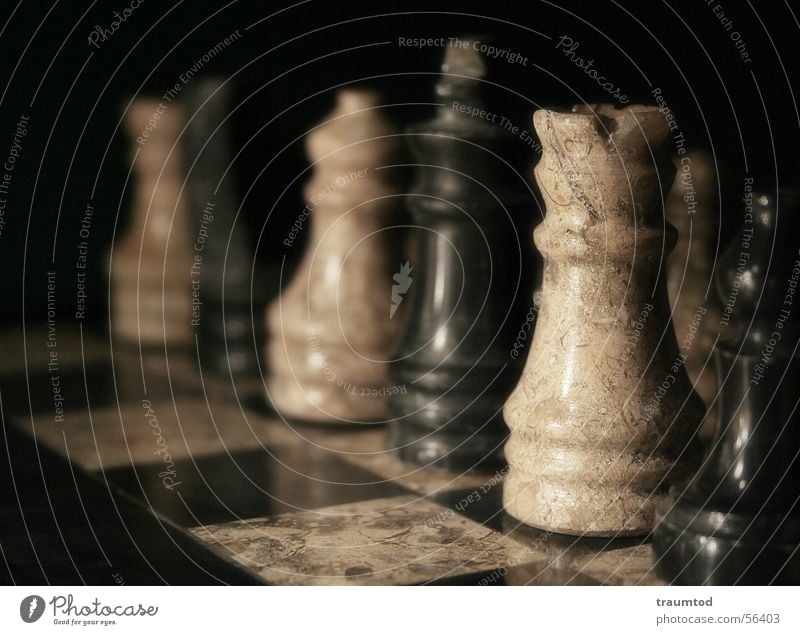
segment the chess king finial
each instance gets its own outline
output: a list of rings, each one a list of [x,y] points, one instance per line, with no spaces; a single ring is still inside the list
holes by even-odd
[[[482,99],[480,83],[476,80],[485,79],[487,72],[487,66],[480,53],[470,46],[452,46],[445,49],[444,59],[441,65],[441,75],[435,87],[435,92],[438,97],[446,101],[460,100],[471,105],[482,105]],[[455,117],[459,111],[455,109],[446,109],[442,114],[447,117]]]
[[[672,481],[691,472],[700,453],[694,435],[703,414],[702,402],[691,391],[670,323],[662,263],[674,240],[674,229],[663,224],[663,200],[673,172],[668,149],[668,126],[656,107],[630,106],[623,109],[604,105],[575,108],[572,112],[536,111],[533,122],[543,145],[543,155],[534,172],[546,203],[546,217],[533,234],[544,261],[541,307],[532,345],[520,382],[505,405],[504,414],[512,433],[505,452],[511,469],[504,483],[505,511],[526,524],[565,534],[604,536],[648,534],[652,526],[653,510]]]
[[[269,400],[282,415],[323,423],[384,420],[387,409],[386,396],[394,387],[389,384],[387,364],[405,315],[405,304],[400,304],[397,313],[390,315],[392,279],[403,262],[396,224],[402,217],[401,183],[394,180],[398,171],[375,169],[402,162],[402,143],[381,111],[379,94],[365,89],[339,90],[336,106],[330,118],[307,137],[306,148],[315,170],[305,189],[311,226],[310,246],[287,288],[267,310],[269,375],[267,384]]]
[[[416,248],[411,262],[415,275],[408,326],[391,367],[392,379],[406,390],[389,398],[391,421],[389,445],[404,461],[456,470],[502,466],[502,446],[507,433],[499,411],[519,375],[520,365],[510,354],[529,305],[531,251],[525,240],[533,215],[521,209],[536,203],[522,176],[529,159],[529,147],[485,117],[471,116],[490,108],[483,99],[482,81],[488,69],[480,53],[469,47],[448,47],[436,91],[442,104],[435,119],[408,128],[409,141],[417,161],[416,180],[407,201],[415,225]]]
[[[134,163],[134,191],[129,228],[114,247],[110,259],[112,332],[124,339],[149,346],[170,345],[188,345],[191,341],[191,284],[189,273],[193,259],[185,198],[180,193],[184,178],[183,143],[180,137],[184,120],[183,107],[177,103],[171,103],[165,111],[157,99],[138,98],[132,103],[124,115],[126,129],[136,151],[131,153]],[[152,125],[154,115],[158,117],[157,126]],[[133,140],[144,139],[134,146]]]
[[[796,355],[800,332],[799,305],[794,293],[800,281],[800,242],[797,229],[800,210],[800,194],[785,189],[769,194],[756,194],[741,232],[720,257],[716,287],[731,316],[715,348],[721,389],[719,425],[709,453],[695,477],[685,489],[679,489],[658,509],[658,523],[653,535],[659,573],[668,581],[684,584],[800,584],[800,450],[800,412],[797,408],[796,388],[800,380],[800,358]]]

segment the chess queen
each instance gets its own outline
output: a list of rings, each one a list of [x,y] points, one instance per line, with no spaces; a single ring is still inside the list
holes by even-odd
[[[505,449],[511,470],[504,484],[505,511],[524,523],[560,533],[595,536],[638,535],[650,532],[655,505],[661,501],[671,483],[690,474],[699,458],[696,432],[705,410],[691,388],[669,319],[663,261],[675,243],[675,232],[664,220],[663,200],[672,181],[668,125],[655,107],[632,106],[622,109],[604,106],[574,108],[572,112],[536,111],[533,121],[544,151],[534,173],[546,204],[546,218],[534,231],[534,240],[544,259],[541,308],[531,349],[522,378],[504,407],[504,417],[512,432]]]

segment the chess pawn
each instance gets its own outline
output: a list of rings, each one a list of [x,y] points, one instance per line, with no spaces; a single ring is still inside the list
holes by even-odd
[[[259,318],[256,333],[251,315],[262,313],[263,305],[250,294],[254,257],[249,232],[244,219],[239,215],[240,201],[234,179],[232,141],[233,128],[232,107],[234,83],[224,78],[211,77],[195,80],[186,90],[186,106],[189,114],[186,133],[188,157],[187,191],[191,207],[192,228],[195,233],[194,260],[191,272],[193,287],[199,301],[194,304],[192,324],[197,329],[199,350],[204,367],[222,373],[238,373],[257,370],[256,349],[260,342],[263,324]]]
[[[408,326],[391,367],[393,381],[406,389],[390,396],[390,449],[407,462],[457,471],[475,469],[496,469],[503,464],[502,449],[507,433],[500,410],[518,378],[524,358],[514,345],[526,325],[526,312],[531,308],[531,251],[524,237],[530,233],[531,209],[536,202],[522,175],[532,158],[528,147],[498,124],[469,114],[461,105],[476,111],[495,112],[484,100],[486,67],[481,55],[470,47],[448,47],[436,91],[442,106],[435,119],[409,128],[409,140],[417,162],[415,187],[407,198],[417,238],[413,263],[416,274]]]
[[[180,193],[184,178],[182,149],[180,136],[184,120],[182,106],[173,102],[165,108],[156,99],[136,99],[123,116],[132,147],[134,189],[130,224],[123,237],[113,246],[110,261],[111,291],[111,321],[113,333],[126,340],[152,346],[189,344],[192,338],[190,270],[192,262],[191,241],[188,230],[187,209]]]
[[[675,332],[679,346],[683,346],[687,356],[686,369],[689,379],[708,409],[700,434],[701,438],[708,439],[713,436],[717,413],[717,388],[716,365],[712,352],[718,329],[720,310],[718,299],[713,287],[712,272],[716,254],[715,247],[717,235],[716,208],[716,181],[712,158],[706,151],[690,150],[676,162],[676,176],[666,203],[667,220],[677,231],[678,241],[667,259],[667,286]]]
[[[691,472],[699,456],[695,433],[703,414],[702,402],[693,393],[678,353],[669,317],[662,261],[674,242],[674,229],[663,224],[663,187],[672,177],[667,123],[655,107],[631,106],[619,109],[604,104],[592,108],[576,107],[570,112],[538,110],[533,121],[544,151],[534,173],[546,203],[546,217],[533,234],[544,261],[541,306],[530,352],[520,382],[505,405],[504,414],[512,433],[505,449],[511,470],[504,483],[505,511],[526,524],[560,533],[593,536],[641,535],[651,531],[654,505],[663,498],[668,484]]]
[[[270,402],[282,415],[315,422],[375,421],[385,419],[387,411],[386,395],[391,391],[386,364],[403,323],[404,307],[392,312],[393,276],[401,270],[401,230],[394,226],[402,220],[401,181],[396,181],[398,170],[378,169],[402,161],[402,142],[379,108],[379,95],[364,89],[348,89],[339,91],[336,106],[329,119],[307,137],[307,151],[314,167],[313,177],[304,190],[308,204],[297,223],[303,228],[310,212],[311,234],[308,249],[288,287],[267,311],[269,377],[267,386]]]
[[[800,326],[795,292],[800,280],[800,242],[797,237],[800,194],[781,189],[777,194],[755,195],[742,231],[720,258],[716,284],[727,318],[715,350],[721,387],[719,425],[708,455],[688,487],[674,489],[674,496],[659,507],[653,539],[660,574],[670,582],[693,585],[708,584],[800,584],[800,458],[800,412],[797,408],[797,387],[800,382],[800,359],[797,355]]]

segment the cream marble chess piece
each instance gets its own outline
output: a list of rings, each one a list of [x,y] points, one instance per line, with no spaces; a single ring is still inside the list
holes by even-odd
[[[192,341],[192,306],[190,273],[193,259],[189,229],[188,212],[180,193],[184,177],[182,149],[179,139],[184,119],[182,107],[172,102],[165,111],[155,99],[136,99],[124,114],[125,127],[130,139],[134,189],[129,225],[122,236],[115,241],[110,259],[111,293],[111,324],[114,335],[146,346],[187,345]]]
[[[393,279],[403,265],[398,229],[390,229],[403,218],[402,182],[395,182],[399,169],[379,169],[402,160],[403,141],[381,111],[379,94],[364,89],[348,89],[338,92],[336,107],[327,120],[307,136],[306,148],[313,166],[313,177],[305,188],[307,224],[302,231],[311,231],[307,250],[290,283],[267,311],[268,400],[285,417],[318,422],[377,421],[386,417],[388,396],[394,388],[389,381],[387,363],[403,325],[406,301],[393,311],[392,295]]]
[[[595,536],[640,535],[650,532],[655,504],[661,501],[671,483],[692,471],[700,455],[695,433],[703,414],[703,404],[692,392],[678,353],[669,317],[662,261],[674,242],[674,230],[663,231],[663,201],[675,171],[669,159],[669,130],[663,117],[655,107],[632,106],[621,109],[603,105],[566,112],[538,110],[533,121],[543,146],[543,155],[534,172],[546,204],[546,218],[534,231],[534,240],[544,259],[541,307],[531,349],[522,378],[505,405],[504,416],[512,432],[505,451],[511,469],[504,483],[505,510],[523,523],[560,533]]]

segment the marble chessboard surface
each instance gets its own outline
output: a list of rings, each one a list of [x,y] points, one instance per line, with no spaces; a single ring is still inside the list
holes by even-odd
[[[7,584],[222,584],[331,585],[662,585],[655,574],[652,548],[646,538],[575,538],[524,527],[502,511],[501,494],[504,469],[492,474],[458,474],[407,465],[385,453],[385,427],[365,424],[342,428],[284,421],[264,405],[262,380],[257,376],[233,379],[200,373],[191,351],[149,353],[109,346],[108,337],[87,331],[58,330],[56,347],[49,348],[45,328],[31,328],[2,335],[0,369],[0,411],[3,421],[0,503],[0,580]],[[51,350],[57,350],[57,367],[49,366]]]

